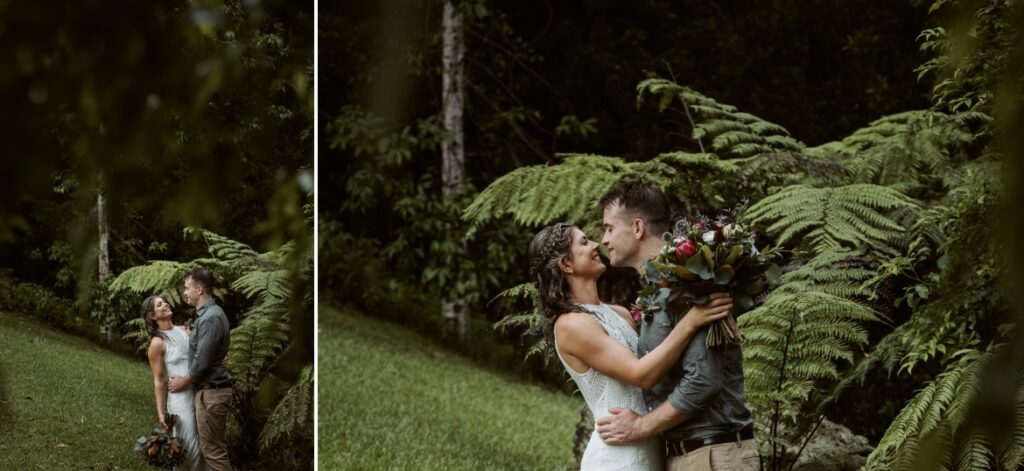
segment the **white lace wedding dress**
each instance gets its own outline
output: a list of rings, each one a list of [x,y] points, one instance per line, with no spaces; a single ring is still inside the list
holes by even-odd
[[[660,441],[656,436],[640,442],[624,445],[608,445],[597,435],[596,425],[589,441],[581,462],[581,470],[662,470],[662,453]],[[584,373],[577,373],[567,364],[558,351],[556,341],[556,352],[563,365],[578,387],[595,419],[610,415],[608,408],[615,407],[631,409],[640,414],[647,413],[641,389],[608,377],[591,367]],[[593,312],[596,319],[612,339],[626,346],[636,355],[638,350],[638,336],[631,325],[621,317],[608,305],[582,305]]]
[[[208,469],[202,458],[197,431],[194,409],[194,391],[190,387],[184,391],[178,392],[168,392],[166,403],[168,414],[178,415],[178,421],[174,427],[174,434],[179,444],[185,448],[185,466],[180,466],[175,469],[195,471]],[[166,348],[164,357],[165,369],[168,378],[175,376],[183,376],[189,374],[189,336],[182,327],[174,326],[172,330],[164,331]]]

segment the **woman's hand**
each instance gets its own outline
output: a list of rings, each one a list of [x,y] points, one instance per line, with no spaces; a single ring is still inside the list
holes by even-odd
[[[162,412],[158,414],[159,420],[159,422],[161,426],[165,431],[169,431],[169,428],[166,421],[166,417],[164,413]]]
[[[693,306],[682,319],[682,322],[688,323],[693,329],[698,329],[725,317],[730,313],[733,306],[731,296],[727,293],[717,292],[711,294],[707,303],[701,306]]]

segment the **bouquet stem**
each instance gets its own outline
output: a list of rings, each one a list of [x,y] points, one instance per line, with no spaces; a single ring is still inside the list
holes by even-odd
[[[706,346],[711,347],[727,344],[725,343],[740,344],[742,340],[742,336],[735,318],[731,312],[728,316],[712,323],[710,327],[706,340]]]

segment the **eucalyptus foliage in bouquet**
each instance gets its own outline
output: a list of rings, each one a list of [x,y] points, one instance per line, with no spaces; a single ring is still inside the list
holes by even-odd
[[[172,414],[167,416],[168,429],[166,430],[159,426],[154,429],[151,435],[140,437],[134,444],[133,449],[146,464],[163,469],[170,470],[184,461],[184,450],[172,433],[174,425],[178,421],[178,416]]]
[[[738,222],[746,205],[741,205],[712,219],[700,214],[678,220],[671,231],[664,234],[665,246],[655,258],[645,262],[643,276],[646,282],[633,309],[634,317],[649,321],[654,312],[687,304],[703,305],[708,302],[710,293],[729,292],[733,300],[733,308],[730,315],[711,324],[707,339],[707,346],[741,342],[742,338],[735,317],[753,308],[755,296],[780,283],[781,269],[773,262],[778,256],[777,249],[770,248],[758,249],[755,244],[756,234]]]

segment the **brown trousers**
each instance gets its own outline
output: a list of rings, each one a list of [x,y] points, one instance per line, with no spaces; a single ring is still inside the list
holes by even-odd
[[[224,389],[207,389],[197,391],[195,395],[195,411],[200,447],[205,462],[213,471],[232,471],[228,450],[225,440],[225,432],[230,402],[232,398],[232,389],[226,388]]]
[[[667,471],[760,471],[760,461],[756,445],[753,439],[736,442],[725,443],[703,447],[684,455],[669,458]]]

